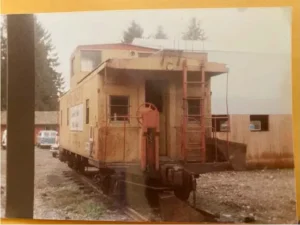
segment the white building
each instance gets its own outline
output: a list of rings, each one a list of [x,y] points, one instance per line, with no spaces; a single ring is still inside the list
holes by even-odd
[[[217,46],[207,42],[204,43],[204,50],[202,42],[186,41],[158,40],[150,39],[135,39],[133,44],[149,47],[187,50],[194,51],[203,51],[208,52],[208,59],[211,61],[226,63],[230,71],[228,77],[228,106],[230,114],[292,114],[292,109],[291,73],[291,57],[289,52],[262,52],[241,51],[225,49],[217,49]],[[212,110],[214,114],[222,114],[226,113],[226,76],[220,76],[212,79]]]

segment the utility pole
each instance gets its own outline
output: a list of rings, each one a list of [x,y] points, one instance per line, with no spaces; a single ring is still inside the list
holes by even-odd
[[[8,50],[7,54],[8,58],[7,85],[7,101],[8,105],[7,110],[7,157],[6,194],[6,218],[14,218],[33,219],[34,187],[34,125],[35,79],[34,35],[34,19],[33,15],[18,14],[20,15],[7,15],[7,40]]]

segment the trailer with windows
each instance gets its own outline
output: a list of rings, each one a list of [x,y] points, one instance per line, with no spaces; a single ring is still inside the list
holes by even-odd
[[[79,46],[71,57],[71,65],[70,90],[60,98],[60,160],[68,163],[69,167],[82,171],[87,167],[94,167],[99,169],[97,177],[105,193],[113,192],[119,180],[161,191],[168,190],[174,191],[175,195],[185,201],[195,187],[195,179],[202,173],[231,169],[241,170],[245,168],[246,145],[223,140],[218,140],[215,135],[217,125],[223,132],[228,131],[230,123],[228,114],[214,120],[211,116],[211,77],[227,74],[228,70],[225,64],[209,61],[206,53],[151,49],[132,45],[120,44]]]

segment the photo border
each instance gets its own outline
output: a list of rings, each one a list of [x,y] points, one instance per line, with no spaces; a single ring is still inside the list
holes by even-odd
[[[0,10],[2,14],[20,14],[43,13],[92,11],[115,10],[162,9],[202,8],[227,8],[260,7],[292,7],[292,91],[293,95],[292,99],[293,105],[293,136],[294,158],[295,169],[296,189],[297,215],[298,220],[300,221],[300,63],[300,0],[211,0],[191,0],[187,1],[177,0],[168,1],[164,0],[147,1],[141,0],[130,0],[132,1],[118,0],[103,1],[97,0],[79,0],[75,1],[69,0],[10,0],[2,0]],[[33,220],[9,219],[1,219],[1,223],[6,224],[10,223],[53,224],[64,224],[68,223],[75,224],[97,224],[101,223],[108,224],[124,224],[125,222],[86,221]]]

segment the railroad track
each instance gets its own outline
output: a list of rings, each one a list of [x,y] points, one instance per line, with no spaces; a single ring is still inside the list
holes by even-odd
[[[122,212],[134,221],[141,222],[154,222],[152,221],[161,222],[209,222],[223,224],[230,224],[238,222],[236,221],[228,221],[228,219],[225,220],[220,218],[220,215],[216,215],[203,209],[198,208],[191,204],[192,203],[182,201],[175,197],[173,193],[158,194],[160,199],[159,207],[151,206],[153,213],[152,216],[146,216],[145,210],[136,209],[139,207],[131,207],[128,205],[119,205]],[[115,203],[116,203],[116,199],[111,196],[104,194],[100,187],[96,184],[91,175],[91,171],[87,171],[84,175],[72,169],[68,171],[63,171],[63,175],[68,178],[72,180],[79,185],[79,188],[84,190],[87,186],[97,193]],[[243,223],[251,223],[255,222],[255,219],[250,217],[245,217]],[[138,198],[144,197],[142,192],[140,195],[135,196]],[[93,176],[98,172],[95,170]],[[131,184],[127,182],[126,181],[127,185],[131,185]],[[157,219],[158,216],[161,219]],[[153,218],[153,214],[157,215],[155,215]]]
[[[117,205],[120,207],[121,211],[134,221],[140,222],[161,221],[165,221],[172,222],[170,221],[181,222],[205,222],[224,223],[217,220],[215,215],[202,209],[196,208],[191,205],[176,198],[172,193],[167,193],[159,195],[160,201],[160,208],[153,208],[154,212],[156,209],[156,214],[160,214],[153,217],[159,217],[162,219],[154,219],[150,217],[144,216],[146,213],[141,211],[140,209],[133,209],[135,208],[128,205]],[[91,189],[102,196],[104,196],[114,202],[117,202],[110,196],[105,195],[97,184],[91,178],[91,174],[81,174],[73,170],[68,171],[64,171],[63,175],[74,182],[78,185],[80,189]],[[87,190],[88,193],[92,191]]]
[[[87,187],[91,188],[94,191],[99,194],[108,198],[111,198],[108,196],[104,195],[102,191],[99,186],[96,185],[93,181],[93,180],[83,174],[80,174],[75,171],[71,170],[72,171],[64,171],[63,174],[66,177],[71,179],[77,184],[78,184],[80,189],[83,189]],[[145,222],[149,221],[147,218],[142,215],[132,208],[128,206],[123,206],[122,209],[123,212],[134,221],[141,222]],[[109,199],[112,200],[113,202],[113,199]]]

